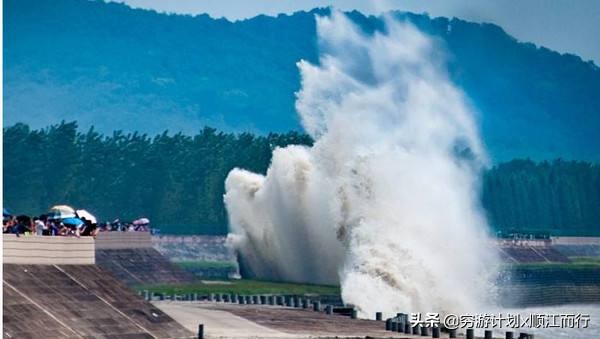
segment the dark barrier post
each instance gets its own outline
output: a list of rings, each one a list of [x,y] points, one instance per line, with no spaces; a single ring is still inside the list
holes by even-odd
[[[319,301],[315,301],[314,303],[313,301],[313,311],[319,311],[321,310],[321,306]]]
[[[306,297],[303,301],[303,307],[304,309],[308,309],[309,307],[309,299],[307,298]]]
[[[253,302],[255,304],[260,304],[261,302],[260,297],[258,295],[254,295],[253,298],[254,299]]]
[[[422,326],[420,329],[420,335],[423,336],[428,336],[429,334],[428,327]]]
[[[249,304],[253,304],[253,301],[252,296],[248,295],[247,297],[246,295],[246,303]]]
[[[332,315],[333,313],[333,306],[331,305],[327,305],[326,308],[326,312],[328,315]]]
[[[216,300],[217,302],[221,302],[222,301],[222,297],[220,293],[218,294],[216,294]]]
[[[215,295],[214,293],[210,293],[208,299],[210,302],[214,302],[215,300]]]
[[[391,331],[396,332],[397,332],[399,323],[398,325],[398,322],[396,321],[398,320],[392,319],[391,324]]]
[[[266,304],[264,305],[268,304],[267,297],[267,296],[262,295],[260,296],[261,304]]]
[[[288,306],[291,307],[295,307],[295,305],[294,298],[292,297],[290,297],[288,302]]]
[[[242,295],[238,297],[241,299],[239,299],[239,303],[243,305],[244,304],[246,304],[246,300],[245,296]]]
[[[440,338],[440,328],[436,326],[435,325],[432,329],[432,338]]]
[[[392,320],[393,319],[390,318],[386,319],[385,323],[385,327],[386,331],[390,331],[391,329],[392,324]]]
[[[357,319],[357,311],[356,309],[352,309],[351,314],[351,319]]]
[[[412,327],[412,334],[414,335],[418,335],[419,333],[419,324],[415,325],[417,326]]]
[[[397,318],[399,323],[397,332],[401,333],[405,333],[406,331],[405,318],[403,313],[397,313]]]
[[[411,331],[411,327],[410,323],[406,322],[405,324],[404,322],[404,333],[409,334]]]
[[[378,321],[382,321],[382,312],[376,312],[375,316],[375,320]]]
[[[160,301],[163,301],[164,299],[164,294],[163,293],[159,293],[158,297]]]
[[[198,327],[198,337],[196,338],[200,339],[203,339],[204,337],[204,326],[203,324],[199,324]]]
[[[484,333],[484,339],[493,339],[492,331],[490,330],[485,330]]]
[[[404,333],[405,331],[405,325],[403,321],[402,320],[398,320],[397,332],[400,333]]]
[[[301,308],[302,306],[302,301],[300,296],[296,296],[295,299],[295,305],[297,308]]]
[[[514,333],[510,331],[508,331],[507,333],[506,331],[505,338],[508,339],[514,339]]]
[[[457,338],[457,330],[455,329],[449,329],[449,338]]]
[[[474,339],[474,329],[467,329],[466,332],[466,338],[469,339]]]

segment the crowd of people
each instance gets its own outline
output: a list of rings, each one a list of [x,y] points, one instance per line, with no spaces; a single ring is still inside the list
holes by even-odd
[[[99,232],[118,231],[124,232],[133,231],[151,231],[148,218],[141,218],[131,222],[123,222],[118,219],[110,222],[97,223],[95,217],[87,213],[79,215],[73,209],[73,215],[62,215],[55,213],[51,208],[51,212],[39,216],[31,217],[27,215],[12,215],[5,209],[3,215],[3,233],[17,234],[17,236],[24,235],[51,236],[96,236]]]

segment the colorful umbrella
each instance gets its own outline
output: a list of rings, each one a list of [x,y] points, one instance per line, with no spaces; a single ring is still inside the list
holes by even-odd
[[[81,219],[85,219],[89,221],[93,224],[97,224],[97,220],[95,216],[90,213],[86,210],[82,209],[78,210],[76,210],[77,217],[78,217]]]
[[[76,216],[75,211],[72,207],[65,205],[57,205],[52,207],[51,207],[48,213],[48,218],[51,219],[58,219],[75,218]]]

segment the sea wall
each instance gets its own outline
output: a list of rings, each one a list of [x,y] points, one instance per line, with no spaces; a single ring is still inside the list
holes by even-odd
[[[501,283],[499,287],[499,293],[503,306],[512,307],[541,306],[546,305],[555,305],[573,303],[579,304],[600,303],[600,270],[596,267],[582,267],[572,268],[558,266],[542,268],[528,267],[512,269],[509,279]]]

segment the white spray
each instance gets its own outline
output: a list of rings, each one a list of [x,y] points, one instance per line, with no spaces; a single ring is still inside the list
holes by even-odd
[[[478,176],[486,157],[471,112],[461,92],[449,80],[434,41],[408,24],[385,18],[386,31],[367,35],[342,14],[334,13],[329,17],[317,17],[317,25],[321,55],[318,67],[301,60],[298,65],[302,76],[302,88],[298,94],[296,106],[305,129],[315,140],[314,147],[292,146],[275,149],[266,177],[235,168],[227,176],[225,200],[230,220],[230,239],[255,275],[262,278],[321,283],[340,283],[344,302],[357,306],[362,316],[372,316],[377,310],[390,314],[403,310],[414,312],[473,312],[486,302],[496,258],[486,239],[486,222],[479,205]]]

